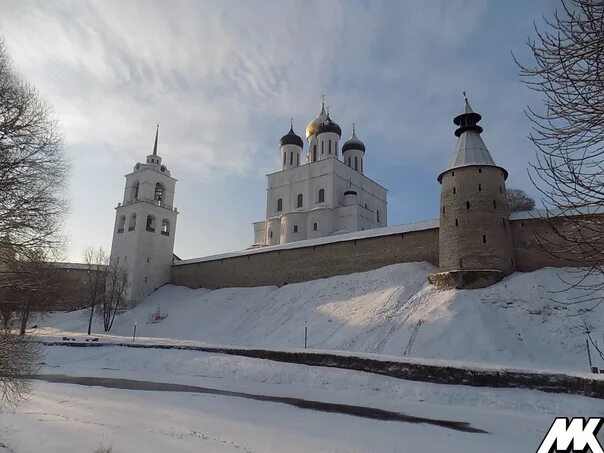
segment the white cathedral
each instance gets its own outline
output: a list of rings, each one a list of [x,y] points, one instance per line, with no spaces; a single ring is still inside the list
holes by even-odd
[[[352,137],[341,146],[342,161],[340,158],[341,128],[331,119],[322,102],[320,114],[307,125],[306,132],[308,150],[302,165],[303,140],[293,132],[293,123],[289,132],[279,140],[282,170],[268,175],[266,220],[254,223],[254,248],[387,226],[387,190],[363,174],[364,168],[365,145],[356,136],[353,125]],[[170,280],[170,266],[175,258],[173,254],[174,237],[178,212],[173,203],[176,182],[158,154],[158,130],[156,130],[153,152],[146,159],[146,163],[137,162],[131,173],[127,174],[123,200],[117,204],[110,263],[127,270],[129,283],[126,298],[130,303],[136,303]]]
[[[342,160],[340,160],[340,141],[342,133],[340,126],[332,120],[323,102],[319,115],[309,123],[306,129],[307,152],[302,165],[301,161],[304,145],[302,138],[295,134],[292,123],[289,132],[279,140],[281,170],[267,175],[267,194],[266,219],[254,223],[254,247],[267,246],[387,226],[387,190],[364,174],[365,144],[357,138],[353,125],[352,137],[344,143],[341,149]]]

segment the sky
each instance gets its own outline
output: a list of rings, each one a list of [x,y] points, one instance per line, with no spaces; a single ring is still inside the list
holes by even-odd
[[[549,15],[559,5],[558,0],[447,0],[415,1],[321,0],[99,1],[60,1],[0,0],[0,33],[18,71],[48,100],[62,129],[71,166],[65,227],[69,240],[64,259],[81,262],[85,246],[110,247],[117,203],[122,201],[125,175],[152,151],[156,123],[160,123],[158,152],[177,181],[175,203],[179,211],[175,240],[175,253],[184,259],[242,249],[253,243],[253,222],[265,219],[266,174],[280,169],[278,139],[288,131],[291,116],[297,133],[302,136],[307,123],[319,113],[322,95],[343,132],[342,143],[351,135],[351,123],[356,123],[357,136],[366,143],[365,174],[388,189],[388,225],[394,225],[438,218],[440,187],[435,178],[445,168],[456,144],[452,118],[462,111],[464,90],[474,110],[482,114],[483,138],[496,162],[509,170],[508,187],[520,188],[539,199],[528,177],[529,164],[535,160],[524,109],[541,101],[521,81],[511,54],[530,64],[526,40],[534,36],[533,21]]]

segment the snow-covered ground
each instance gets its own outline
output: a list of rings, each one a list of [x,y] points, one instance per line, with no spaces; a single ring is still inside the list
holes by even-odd
[[[40,382],[29,401],[0,415],[0,442],[8,452],[93,452],[101,443],[112,446],[114,453],[141,451],[148,452],[395,452],[408,451],[439,452],[444,450],[476,452],[535,451],[555,417],[583,415],[604,416],[604,401],[582,397],[513,389],[490,389],[408,382],[383,376],[346,370],[271,362],[263,360],[192,351],[137,349],[114,347],[90,348],[48,347],[42,373],[75,376],[110,377],[194,385],[207,388],[377,408],[435,420],[462,421],[488,433],[465,432],[431,424],[379,420],[300,408],[276,402],[257,401],[238,397],[195,393],[138,391]]]
[[[331,349],[395,355],[413,358],[450,360],[484,364],[558,370],[588,371],[583,322],[588,321],[595,339],[601,339],[604,332],[604,303],[593,312],[581,313],[582,305],[561,305],[553,300],[569,301],[578,294],[577,290],[556,293],[566,285],[559,279],[573,280],[577,278],[573,270],[548,268],[529,273],[516,273],[486,289],[438,291],[426,282],[426,276],[436,269],[428,263],[404,263],[368,272],[323,279],[281,287],[231,288],[212,291],[166,285],[135,308],[118,317],[111,334],[130,337],[136,320],[138,336],[200,341],[217,344],[282,348],[302,348],[304,343],[304,327],[308,327],[308,347],[315,349]],[[88,312],[81,311],[65,314],[57,314],[39,322],[38,334],[62,335],[66,332],[86,332]],[[160,309],[168,317],[156,325],[147,323],[150,314]],[[103,332],[98,319],[94,327],[95,332]]]

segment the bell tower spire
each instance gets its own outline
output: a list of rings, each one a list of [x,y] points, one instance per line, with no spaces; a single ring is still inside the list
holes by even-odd
[[[158,144],[158,140],[159,122],[156,126],[156,130],[153,149],[152,154],[148,155],[146,163],[152,165],[161,165],[162,162],[162,158],[157,154]]]
[[[158,137],[159,126],[159,122],[156,127],[155,142],[154,140],[153,155],[156,156],[157,156]]]

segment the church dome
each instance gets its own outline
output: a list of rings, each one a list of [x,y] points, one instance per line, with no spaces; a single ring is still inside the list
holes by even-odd
[[[317,130],[317,135],[321,134],[322,133],[329,132],[336,133],[340,138],[342,132],[340,126],[332,120],[331,119],[328,113],[326,118],[324,122],[320,124]]]
[[[327,116],[324,103],[322,103],[320,112],[318,116],[309,122],[306,128],[306,138],[309,139],[309,137],[316,134],[320,125],[327,119]]]
[[[365,152],[366,149],[364,143],[356,137],[355,128],[353,124],[353,132],[351,138],[346,141],[342,147],[342,152],[345,152],[349,150],[359,150]]]
[[[280,138],[279,143],[279,147],[281,147],[285,145],[295,145],[300,147],[301,149],[303,146],[303,141],[301,137],[296,134],[293,130],[293,124],[290,128],[289,132]]]

